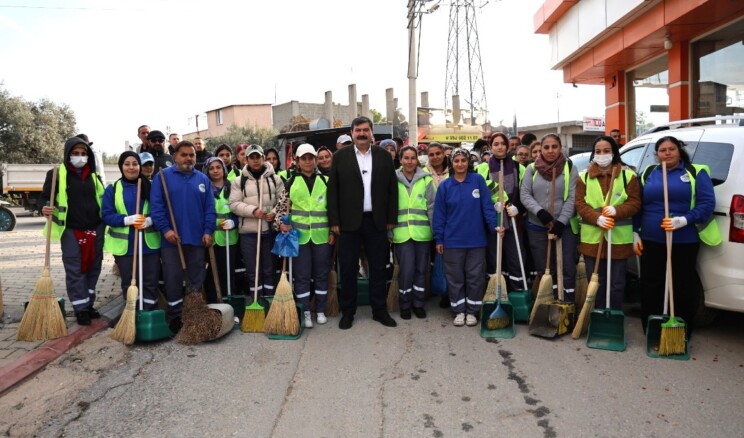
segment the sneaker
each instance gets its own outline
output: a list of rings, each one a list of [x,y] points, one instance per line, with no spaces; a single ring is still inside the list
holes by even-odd
[[[421,319],[425,319],[427,315],[425,309],[422,307],[413,307],[413,313],[417,318]]]
[[[478,322],[476,317],[474,316],[476,315],[468,314],[465,321],[466,325],[471,327],[477,325]]]
[[[312,320],[311,313],[310,311],[304,311],[304,327],[307,328],[313,328],[313,324]]]
[[[463,313],[458,313],[455,317],[453,321],[453,325],[459,327],[463,326],[465,323],[465,314]]]
[[[325,314],[323,312],[319,312],[318,314],[317,312],[317,323],[321,325],[326,323],[327,322],[327,318]]]
[[[80,312],[75,313],[77,320],[78,325],[85,326],[90,325],[91,323],[91,319],[89,314],[87,310],[86,311]]]

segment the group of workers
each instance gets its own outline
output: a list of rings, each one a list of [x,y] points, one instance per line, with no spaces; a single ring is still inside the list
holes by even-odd
[[[189,140],[172,145],[168,161],[155,159],[151,151],[121,153],[118,163],[122,177],[106,187],[99,181],[89,144],[77,136],[66,141],[55,194],[51,193],[52,172],[47,176],[42,201],[54,197],[54,206],[41,208],[44,215],[52,216],[51,238],[61,241],[67,291],[79,325],[99,316],[93,306],[103,249],[113,254],[121,274],[123,294],[131,282],[135,229],[143,232],[141,289],[145,311],[157,307],[159,281],[163,281],[169,325],[174,334],[180,329],[185,274],[190,289],[205,286],[208,301],[216,301],[215,287],[252,295],[273,296],[278,261],[270,252],[275,235],[296,229],[299,237],[299,255],[293,261],[293,292],[305,310],[301,321],[306,328],[314,326],[309,301],[313,293],[316,323],[325,324],[329,274],[337,257],[340,269],[340,329],[350,329],[356,312],[360,251],[362,247],[369,266],[369,293],[373,319],[390,328],[398,325],[386,309],[388,266],[394,258],[399,265],[398,292],[401,319],[426,318],[426,286],[434,253],[441,254],[448,292],[443,301],[451,310],[454,326],[477,325],[488,276],[496,275],[497,245],[501,252],[508,290],[523,290],[522,264],[531,265],[539,279],[550,259],[550,272],[557,274],[555,257],[545,257],[549,246],[561,248],[563,301],[574,302],[578,255],[583,255],[588,272],[599,263],[600,291],[610,277],[610,303],[599,293],[596,307],[620,309],[623,303],[626,261],[635,253],[641,258],[642,318],[662,312],[666,263],[666,231],[673,231],[673,272],[678,314],[693,328],[696,303],[686,290],[699,282],[694,264],[700,243],[716,244],[715,223],[711,221],[715,200],[708,168],[692,164],[682,142],[668,135],[655,143],[657,159],[667,170],[668,191],[664,189],[661,164],[637,173],[621,161],[618,143],[611,136],[600,136],[594,141],[589,168],[580,173],[565,154],[559,135],[547,134],[534,147],[517,145],[503,133],[493,133],[481,145],[483,154],[435,143],[403,147],[388,139],[375,146],[372,120],[358,116],[336,151],[304,144],[296,148],[292,170],[281,170],[278,151],[255,145],[219,145],[199,169],[195,166],[198,151]],[[215,285],[206,271],[207,249],[213,245],[220,285]],[[612,246],[609,276],[606,263],[607,245],[598,253],[599,242],[608,239]],[[165,136],[158,130],[148,134],[161,153]],[[245,270],[246,289],[235,283],[235,271]],[[669,215],[664,212],[664,196],[668,197]]]

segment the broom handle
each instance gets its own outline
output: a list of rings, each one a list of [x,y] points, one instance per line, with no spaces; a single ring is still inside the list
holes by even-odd
[[[515,242],[517,249],[519,259],[523,285],[523,289],[527,289],[526,275],[525,274],[524,264],[521,251],[520,243],[517,231],[516,222],[514,217],[511,217],[511,220]]]
[[[556,239],[556,262],[557,278],[558,286],[557,284],[558,292],[558,298],[560,302],[564,301],[563,271],[563,264],[562,243],[562,239]]]
[[[599,260],[600,261],[605,235],[605,229],[601,227],[600,232],[600,236],[598,248],[593,271],[593,275],[598,273]],[[611,192],[609,188],[605,196],[604,206],[610,205],[609,203]],[[613,169],[611,177],[611,184],[610,189],[614,183],[615,175],[615,169]]]
[[[161,169],[159,173],[163,188],[164,195],[166,200],[166,204],[168,209],[173,229],[177,239],[177,246],[180,260],[182,268],[182,270],[186,271],[186,265],[180,240],[180,236],[177,229],[177,224],[173,212],[173,210],[165,177]]]
[[[256,256],[256,260],[254,280],[254,302],[257,302],[258,292],[258,282],[260,259],[260,251],[261,243],[262,225],[261,218],[257,218],[257,235]],[[258,208],[263,210],[263,203],[262,205],[263,195],[263,180],[264,180],[263,176],[259,178],[259,204]]]
[[[499,216],[499,227],[503,229],[503,215],[505,214],[506,206],[504,201],[503,178],[503,160],[500,160],[500,167],[498,175],[499,192],[498,196],[502,206],[502,210]],[[496,280],[498,285],[501,285],[502,263],[503,241],[500,231],[497,235],[497,265]]]
[[[221,287],[214,248],[214,246],[210,246],[208,249],[209,256],[213,280],[217,301],[218,303],[222,302],[222,298]]]
[[[47,270],[50,266],[50,249],[51,227],[52,220],[53,214],[47,217],[46,231],[45,254],[45,264],[44,266]],[[55,194],[58,172],[58,168],[55,164],[52,169],[52,178],[50,196],[50,206],[53,210],[55,201],[56,193]]]
[[[606,285],[606,308],[611,308],[610,303],[610,295],[611,273],[611,258],[612,244],[611,239],[612,233],[612,229],[607,231],[607,262]],[[613,168],[606,196],[605,197],[605,206],[608,206],[611,198],[611,193],[614,186],[615,174],[615,168]],[[595,266],[599,266],[599,255],[595,262]]]
[[[226,260],[227,270],[226,274],[227,282],[227,292],[228,296],[231,295],[231,275],[230,252],[230,241],[229,230],[225,230],[226,246]]]
[[[140,288],[139,299],[139,303],[140,311],[143,311],[143,288],[144,290],[143,283],[143,255],[142,257],[143,249],[143,233],[139,233],[138,237],[139,243],[139,258],[138,262],[139,268],[139,280]]]
[[[135,227],[134,231],[135,231],[134,241],[132,269],[131,281],[131,285],[134,286],[137,284],[136,279],[137,269],[137,265],[138,257],[137,257],[139,246],[139,229]],[[141,179],[138,178],[136,195],[135,214],[138,215],[140,214],[141,184]]]
[[[671,245],[672,239],[672,231],[666,231],[666,257],[667,255],[666,266],[667,270],[666,275],[668,284],[669,296],[669,309],[671,318],[675,316],[675,312],[673,291],[672,268],[672,264],[671,260],[672,254],[672,249]],[[665,217],[669,219],[668,181],[667,183],[667,169],[666,162],[662,161],[662,176],[664,201]]]

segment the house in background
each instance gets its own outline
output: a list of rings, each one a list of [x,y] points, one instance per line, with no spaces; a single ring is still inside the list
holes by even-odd
[[[230,126],[235,125],[239,126],[254,125],[260,128],[272,129],[272,104],[242,104],[240,105],[232,105],[210,110],[206,112],[206,120],[201,122],[197,119],[195,124],[201,128],[196,132],[186,133],[181,137],[185,140],[192,140],[197,137],[208,139],[209,138],[224,135]]]

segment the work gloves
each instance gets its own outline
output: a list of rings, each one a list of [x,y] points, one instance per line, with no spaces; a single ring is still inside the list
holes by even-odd
[[[140,223],[139,224],[135,223],[135,228],[139,230],[143,230],[151,227],[153,223],[151,217],[146,217],[144,221]]]
[[[613,218],[602,215],[600,215],[597,220],[597,225],[602,228],[606,230],[610,230],[614,228],[614,224],[615,222]]]
[[[555,222],[554,220],[552,227],[549,231],[549,234],[554,235],[553,239],[560,239],[562,235],[565,225],[561,222],[556,220]]]
[[[229,219],[225,220],[222,220],[221,225],[221,229],[224,230],[230,230],[234,228],[235,228],[235,224],[233,220]]]
[[[633,236],[634,236],[633,243],[633,247],[634,251],[637,256],[641,256],[643,251],[643,244],[641,239],[638,233],[634,231]]]
[[[611,206],[604,206],[602,210],[602,215],[604,216],[611,217],[615,217],[616,215],[616,211],[615,207]]]
[[[664,218],[660,227],[667,231],[673,231],[685,227],[687,224],[687,220],[683,215],[678,217],[668,218]]]
[[[537,212],[537,216],[540,221],[541,221],[543,225],[547,226],[548,224],[554,220],[553,216],[545,210],[541,208],[541,210]]]
[[[127,226],[133,226],[133,224],[136,228],[137,226],[142,224],[145,220],[144,216],[140,214],[135,214],[137,215],[132,215],[124,217],[124,225]]]
[[[517,207],[513,205],[507,205],[507,206],[506,210],[509,217],[513,217],[517,216],[519,212]]]
[[[503,205],[500,201],[494,203],[494,208],[497,213],[501,213],[503,210]]]

